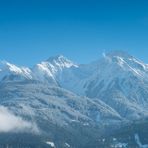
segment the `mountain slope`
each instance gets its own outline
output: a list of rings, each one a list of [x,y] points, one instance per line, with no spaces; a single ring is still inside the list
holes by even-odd
[[[96,140],[103,130],[102,127],[106,124],[113,124],[121,122],[121,117],[117,112],[101,101],[96,102],[86,97],[81,97],[60,87],[51,86],[41,83],[34,81],[22,81],[18,82],[5,82],[1,83],[0,88],[0,106],[4,106],[10,111],[17,117],[21,117],[25,121],[33,124],[35,123],[37,128],[39,131],[26,130],[24,131],[24,135],[19,131],[12,130],[7,134],[0,134],[0,139],[4,137],[8,136],[10,139],[7,140],[7,144],[10,144],[10,146],[16,146],[16,143],[18,143],[22,146],[28,146],[33,147],[37,145],[45,145],[46,141],[53,141],[57,147],[65,147],[66,142],[74,147],[86,147],[85,140],[89,142]],[[28,136],[34,140],[31,142],[23,142]],[[16,142],[16,138],[10,138],[12,134],[15,135],[11,137],[16,137],[21,140]],[[34,135],[35,133],[35,137],[27,134],[28,132]],[[40,142],[34,142],[36,138]],[[94,135],[94,130],[97,131]],[[26,138],[26,134],[28,135]],[[77,143],[74,142],[77,141]]]
[[[92,78],[87,82],[86,83],[86,92],[85,90],[86,96],[93,98],[95,97],[100,98],[110,106],[120,113],[119,114],[123,117],[132,118],[138,118],[142,116],[147,115],[147,111],[146,109],[148,105],[148,98],[147,100],[148,92],[148,82],[147,78],[148,74],[147,64],[145,64],[131,56],[123,54],[124,53],[110,53],[103,58],[99,64],[99,70],[96,74],[96,76]]]
[[[1,64],[0,69],[1,69],[0,73],[1,81],[4,82],[21,82],[25,81],[32,82],[34,81],[38,83],[33,87],[37,87],[37,84],[42,83],[50,86],[59,87],[66,89],[75,93],[79,95],[94,99],[102,100],[105,104],[109,106],[119,114],[123,118],[128,119],[133,118],[133,119],[142,117],[147,116],[148,112],[145,108],[147,108],[148,104],[148,98],[147,100],[148,92],[148,65],[127,54],[127,53],[117,51],[106,54],[99,60],[86,65],[77,65],[63,56],[52,57],[47,60],[36,65],[32,68],[28,68],[20,67],[14,65],[7,62]]]
[[[10,110],[14,113],[20,116],[24,116],[26,118],[31,118],[29,119],[33,121],[36,120],[46,120],[49,122],[51,122],[59,124],[62,126],[69,124],[73,122],[78,122],[84,124],[91,124],[100,123],[101,121],[106,122],[110,120],[120,120],[121,118],[118,113],[101,101],[94,102],[94,101],[86,97],[81,97],[74,94],[59,87],[53,87],[46,85],[42,83],[31,82],[27,82],[23,81],[25,82],[16,82],[14,83],[10,82],[1,84],[0,89],[0,96],[1,100],[0,104],[7,107]]]
[[[111,52],[103,55],[101,59],[89,64],[76,64],[73,62],[62,56],[51,57],[47,60],[40,63],[31,68],[17,66],[8,62],[1,62],[0,67],[0,106],[7,108],[14,116],[19,117],[24,121],[28,123],[32,123],[37,129],[40,134],[45,136],[45,139],[51,138],[51,141],[55,141],[64,147],[67,140],[74,147],[79,147],[77,146],[86,147],[83,142],[78,139],[76,135],[88,140],[87,147],[97,146],[92,144],[92,141],[97,144],[102,144],[96,139],[107,132],[112,133],[114,129],[118,128],[122,125],[129,123],[131,121],[139,120],[147,118],[148,114],[148,65],[137,59],[136,58],[125,53],[116,51],[117,52]],[[59,136],[58,141],[56,136],[59,132],[63,132],[67,135],[63,137]],[[80,142],[77,144],[74,143],[74,139]],[[91,136],[87,136],[89,132]]]

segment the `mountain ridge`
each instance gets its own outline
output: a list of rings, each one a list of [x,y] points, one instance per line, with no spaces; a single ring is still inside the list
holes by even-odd
[[[137,59],[125,53],[116,51],[108,54],[104,54],[101,59],[95,61],[88,64],[76,64],[73,62],[62,56],[52,57],[35,65],[31,68],[25,67],[20,67],[10,63],[6,62],[0,64],[0,107],[5,108],[10,113],[10,119],[20,120],[29,125],[34,125],[38,131],[38,134],[49,138],[58,143],[60,139],[60,146],[63,145],[63,139],[61,137],[57,140],[55,135],[62,131],[67,135],[63,138],[66,138],[73,147],[83,147],[83,143],[77,139],[79,146],[76,146],[73,140],[79,135],[85,139],[92,141],[94,141],[90,138],[88,139],[88,132],[94,139],[96,143],[98,136],[102,136],[107,132],[111,133],[122,126],[138,120],[144,120],[148,117],[148,113],[147,109],[148,105],[148,65]],[[6,131],[12,133],[17,129],[7,128]],[[24,131],[28,131],[28,129],[21,129],[25,127],[20,127],[20,132]],[[73,137],[70,142],[69,137]],[[70,133],[75,133],[73,136]],[[5,117],[4,113],[3,117]],[[32,126],[28,127],[32,128]]]

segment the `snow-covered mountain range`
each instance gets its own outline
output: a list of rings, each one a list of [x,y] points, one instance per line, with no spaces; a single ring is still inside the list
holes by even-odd
[[[128,54],[120,51],[116,51],[105,54],[103,54],[101,59],[95,61],[88,64],[77,64],[62,56],[51,57],[47,60],[35,65],[31,68],[25,67],[20,67],[5,61],[0,63],[0,105],[8,109],[13,114],[20,117],[26,121],[26,120],[35,124],[39,129],[43,130],[43,122],[55,124],[62,127],[69,126],[73,123],[77,123],[85,126],[88,125],[97,125],[115,123],[119,123],[125,121],[135,120],[147,117],[148,115],[148,65]]]

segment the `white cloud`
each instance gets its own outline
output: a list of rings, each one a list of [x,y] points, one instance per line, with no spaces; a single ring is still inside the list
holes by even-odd
[[[9,111],[6,107],[0,106],[0,132],[22,132],[26,131],[33,132],[38,132],[38,129],[36,125],[30,122],[24,120],[20,117],[16,116]]]

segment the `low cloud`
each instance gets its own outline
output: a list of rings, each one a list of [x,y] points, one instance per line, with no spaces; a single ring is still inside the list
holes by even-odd
[[[16,116],[5,107],[1,106],[0,107],[0,132],[38,132],[38,128],[37,128],[36,124],[23,120],[21,117]]]

